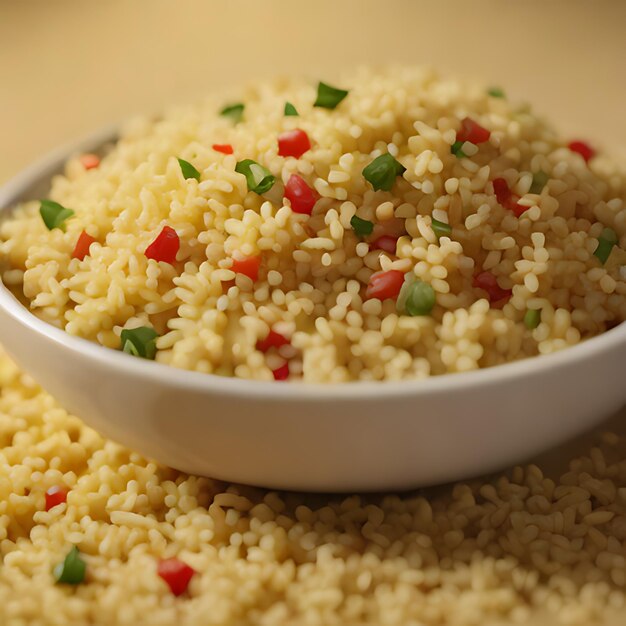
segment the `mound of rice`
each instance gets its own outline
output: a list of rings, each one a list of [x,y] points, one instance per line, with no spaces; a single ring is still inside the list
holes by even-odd
[[[67,413],[0,354],[0,623],[6,626],[125,624],[136,626],[217,624],[302,625],[374,624],[390,626],[528,624],[624,624],[626,617],[626,439],[608,433],[585,457],[572,459],[569,470],[555,482],[536,466],[520,467],[490,480],[400,495],[329,497],[270,492],[185,475],[158,465],[103,438]],[[157,574],[158,560],[176,556],[196,571],[185,594],[176,598]],[[74,544],[87,564],[86,580],[77,586],[55,584],[52,571]],[[45,512],[45,491],[54,485],[68,488],[67,502]]]
[[[121,329],[150,325],[159,333],[156,360],[181,368],[265,380],[281,376],[321,382],[417,378],[490,366],[563,348],[626,320],[626,205],[626,176],[602,154],[587,161],[527,108],[516,107],[492,90],[440,78],[426,69],[398,69],[377,73],[364,70],[337,83],[349,93],[334,109],[315,107],[315,83],[300,81],[263,82],[236,95],[245,107],[240,123],[218,113],[233,98],[213,98],[201,104],[172,111],[161,120],[135,122],[95,168],[87,169],[77,157],[68,163],[65,176],[55,178],[49,197],[76,212],[63,229],[46,230],[36,202],[23,205],[1,226],[2,251],[9,262],[2,279],[23,295],[36,315],[72,333],[119,350]],[[400,311],[393,298],[367,297],[373,274],[393,270],[418,279],[431,287],[437,302],[428,314],[412,316]],[[389,191],[374,189],[362,172],[376,157],[389,152],[405,169]],[[282,190],[295,173],[319,196],[311,215],[294,212]],[[244,175],[235,171],[238,161],[253,159],[277,177],[273,187],[261,195],[249,190]],[[146,250],[166,225],[175,230],[181,244],[174,263],[146,258]],[[306,131],[312,147],[298,158],[278,156],[278,135],[297,128]],[[486,142],[455,144],[465,117],[490,132]],[[619,239],[604,265],[594,254],[606,227]],[[233,259],[261,258],[258,280],[233,270]],[[81,231],[96,239],[83,261],[71,256]],[[504,298],[498,303],[475,276],[486,272]],[[272,329],[284,343],[264,351],[257,348]],[[184,177],[177,157],[189,162],[199,171],[199,180]],[[373,226],[372,234],[356,234],[352,223],[355,215]],[[500,178],[515,203],[512,207],[493,186]],[[451,226],[451,232],[437,236],[432,220]],[[299,116],[284,116],[285,102],[293,103]],[[214,150],[214,144],[233,146],[234,155]],[[534,324],[523,323],[528,310],[538,312]],[[387,251],[376,244],[387,236]],[[547,180],[536,187],[538,174]]]

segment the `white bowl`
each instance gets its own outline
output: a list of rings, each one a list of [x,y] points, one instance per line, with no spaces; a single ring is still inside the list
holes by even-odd
[[[458,479],[491,471],[523,459],[584,430],[626,404],[626,323],[564,351],[479,371],[435,377],[421,381],[346,384],[330,386],[297,383],[270,383],[220,377],[181,370],[130,356],[69,335],[32,315],[4,286],[0,284],[0,341],[18,364],[72,412],[103,434],[172,467],[221,479],[285,489],[336,491],[401,489]],[[52,154],[0,189],[0,210],[6,210],[22,199],[45,197],[48,181],[70,154],[83,150],[92,151],[114,135],[109,130]]]

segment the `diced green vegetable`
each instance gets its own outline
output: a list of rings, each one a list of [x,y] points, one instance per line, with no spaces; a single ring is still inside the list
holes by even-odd
[[[320,81],[318,87],[316,100],[313,106],[330,109],[334,109],[348,94],[348,91],[333,87]]]
[[[86,572],[86,564],[76,546],[73,546],[63,561],[55,566],[53,570],[53,575],[57,583],[75,584],[79,584],[84,581]]]
[[[537,194],[541,193],[541,192],[548,181],[550,176],[541,170],[533,174],[532,182],[530,189],[530,193]]]
[[[418,280],[413,285],[410,293],[405,304],[406,312],[412,316],[421,316],[430,314],[436,302],[435,293],[431,285],[422,281]]]
[[[235,124],[242,121],[245,107],[244,103],[235,103],[226,106],[220,111],[220,115],[226,117],[230,118]]]
[[[434,232],[438,239],[443,236],[448,236],[452,233],[452,229],[450,225],[435,219],[432,219],[431,226]]]
[[[601,236],[598,239],[598,245],[594,253],[594,254],[600,261],[604,265],[608,259],[614,246],[618,243],[618,238],[617,233],[611,228],[605,228],[602,232]]]
[[[271,189],[275,182],[275,177],[271,174],[269,170],[251,159],[246,159],[237,163],[235,171],[244,175],[247,182],[248,190],[261,195]]]
[[[409,272],[405,276],[404,282],[397,297],[396,302],[396,308],[398,313],[405,314],[405,306],[406,300],[410,291],[411,285],[415,282],[416,278],[413,273]]]
[[[541,311],[538,309],[528,309],[525,314],[524,319],[524,323],[526,327],[530,330],[536,329],[540,322],[541,316]]]
[[[406,279],[399,293],[396,304],[399,313],[411,316],[422,316],[430,314],[436,302],[435,292],[431,285],[420,280],[411,277]]]
[[[495,86],[490,88],[489,88],[487,92],[489,96],[496,98],[505,98],[506,96],[504,90],[499,87]]]
[[[201,176],[200,172],[190,163],[178,157],[178,161],[183,175],[186,179],[195,179],[199,181]]]
[[[159,335],[153,328],[145,326],[132,329],[124,329],[121,333],[121,346],[123,351],[134,356],[151,360],[154,359],[157,351],[156,346],[156,339]]]
[[[74,211],[65,207],[58,203],[50,200],[40,200],[40,214],[48,230],[53,230],[55,227],[65,231],[65,220],[66,220],[74,215]]]
[[[369,235],[373,232],[374,224],[370,221],[360,218],[355,215],[351,218],[350,223],[351,226],[356,235],[360,237],[364,237]]]
[[[467,156],[461,149],[464,143],[463,141],[455,141],[451,147],[451,153],[458,157],[459,158],[464,158]]]
[[[407,169],[400,163],[388,152],[377,157],[368,165],[363,169],[362,173],[364,177],[372,186],[376,190],[390,191],[394,185],[396,177],[402,175]]]
[[[292,103],[288,102],[285,103],[284,111],[284,115],[287,116],[297,116],[299,115],[295,107]]]

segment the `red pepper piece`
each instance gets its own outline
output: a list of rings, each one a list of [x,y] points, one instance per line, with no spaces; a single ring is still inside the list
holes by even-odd
[[[288,379],[289,375],[289,368],[288,363],[286,363],[272,371],[275,381],[282,381]]]
[[[397,298],[404,281],[404,273],[397,270],[387,270],[389,271],[377,272],[371,276],[366,291],[366,298],[376,298],[380,300],[391,299]]]
[[[286,157],[290,156],[298,158],[312,147],[308,136],[306,132],[300,129],[295,129],[281,133],[278,137],[278,155]]]
[[[505,208],[511,210],[518,218],[529,208],[518,203],[519,197],[511,192],[505,179],[501,178],[495,178],[492,182],[497,201]]]
[[[396,252],[398,237],[393,237],[388,235],[384,235],[376,239],[372,244],[372,249],[379,249],[390,253],[395,255]]]
[[[568,148],[573,152],[580,154],[587,163],[596,153],[594,149],[585,142],[579,140],[575,140],[568,144]]]
[[[511,196],[511,192],[505,179],[503,178],[497,178],[492,181],[492,183],[494,190],[498,203],[504,206]]]
[[[258,277],[261,260],[260,256],[252,256],[239,259],[234,259],[231,268],[234,272],[246,275],[255,283]]]
[[[180,246],[180,241],[178,235],[174,229],[166,225],[152,243],[145,249],[145,255],[147,258],[172,264],[175,262]]]
[[[529,207],[520,204],[512,198],[508,205],[504,207],[509,209],[514,213],[516,217],[520,217]],[[515,198],[519,199],[516,195]]]
[[[284,197],[290,201],[292,211],[296,213],[311,215],[314,206],[318,198],[316,193],[309,186],[303,178],[296,174],[292,174],[287,182],[285,186]]]
[[[64,488],[60,486],[52,486],[46,491],[45,496],[45,510],[48,511],[52,508],[62,503],[66,503],[67,495],[68,491]]]
[[[508,289],[503,289],[500,287],[494,274],[489,271],[484,271],[474,276],[473,283],[473,287],[482,289],[487,292],[490,303],[503,305],[512,296],[512,290]],[[498,308],[497,306],[493,308]]]
[[[171,591],[175,596],[179,596],[185,592],[191,579],[196,572],[193,568],[176,558],[168,558],[170,559],[160,560],[158,564],[157,571],[158,575],[167,583]]]
[[[282,335],[270,329],[270,330],[266,338],[258,341],[256,345],[256,349],[262,352],[267,352],[271,348],[278,348],[284,345],[288,345],[290,341]]]
[[[96,241],[96,239],[88,234],[84,229],[79,236],[74,249],[71,256],[72,258],[76,258],[82,261],[89,253],[90,245]]]
[[[461,128],[456,135],[456,140],[463,142],[467,141],[476,145],[488,141],[490,137],[490,131],[484,128],[467,116],[461,122]]]
[[[213,144],[212,146],[213,150],[220,152],[224,154],[233,154],[233,149],[232,145],[228,144]]]
[[[79,157],[80,162],[86,171],[98,167],[100,163],[100,159],[97,155],[93,154],[86,153]]]

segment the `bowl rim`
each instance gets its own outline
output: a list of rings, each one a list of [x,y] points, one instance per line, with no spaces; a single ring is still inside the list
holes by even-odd
[[[397,396],[413,396],[431,393],[439,394],[467,387],[484,387],[531,375],[536,376],[572,361],[590,359],[621,342],[626,349],[626,321],[608,331],[553,353],[526,358],[486,368],[465,372],[443,374],[421,379],[394,381],[353,381],[338,383],[290,382],[264,381],[222,376],[178,368],[167,364],[136,358],[69,333],[39,318],[23,305],[4,284],[0,277],[0,308],[17,322],[56,344],[95,360],[102,365],[120,370],[131,376],[163,382],[169,387],[173,386],[192,391],[235,396],[248,395],[277,401],[298,399],[318,401]],[[119,124],[107,127],[53,150],[20,172],[0,187],[0,219],[12,209],[33,184],[56,172],[71,155],[83,151],[94,151],[119,136]]]

